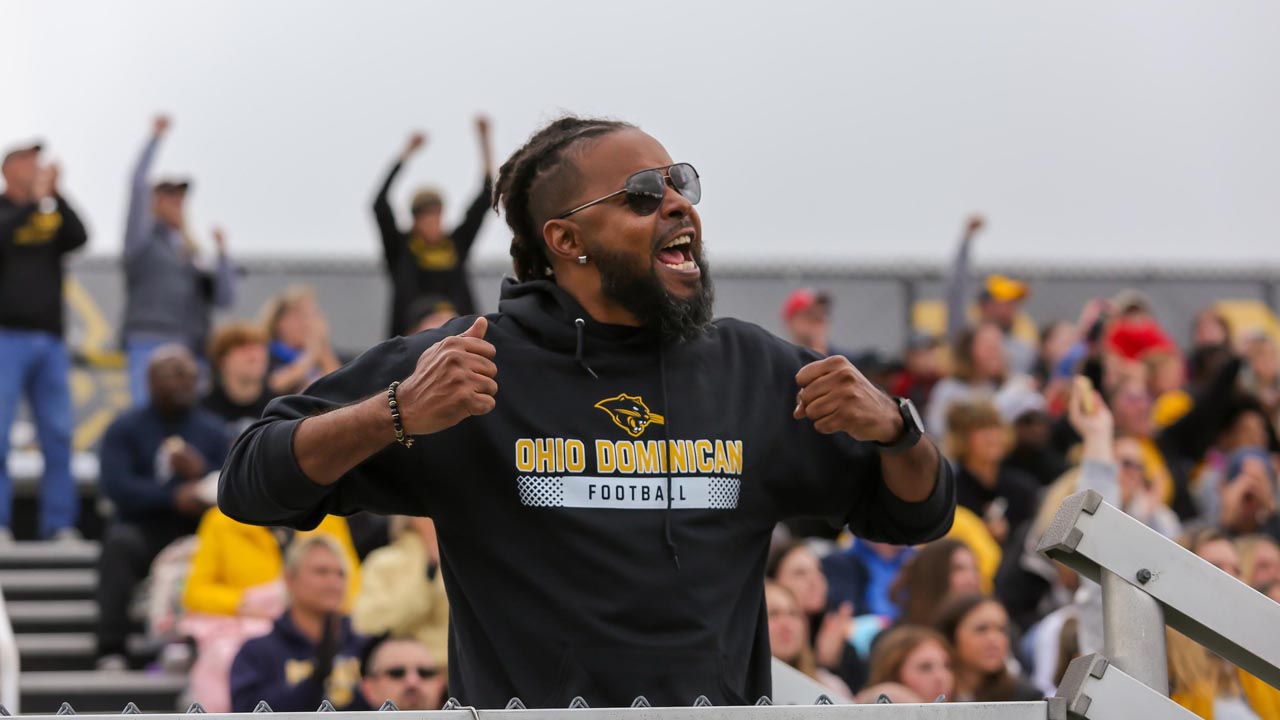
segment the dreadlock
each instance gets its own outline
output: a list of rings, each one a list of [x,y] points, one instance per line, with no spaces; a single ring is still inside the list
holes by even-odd
[[[580,140],[597,137],[619,130],[634,128],[631,124],[619,121],[571,116],[566,116],[556,120],[537,132],[501,166],[496,183],[493,205],[496,211],[501,205],[513,234],[510,250],[517,280],[522,282],[545,278],[551,271],[540,227],[530,207],[535,188],[548,177],[564,169],[566,165],[566,151]]]

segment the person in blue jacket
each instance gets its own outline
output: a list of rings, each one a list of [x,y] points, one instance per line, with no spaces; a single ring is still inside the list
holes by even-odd
[[[158,347],[148,359],[149,403],[123,411],[107,429],[100,446],[100,484],[114,511],[104,532],[98,566],[98,667],[105,670],[124,669],[129,606],[135,586],[146,577],[154,558],[171,542],[194,533],[202,515],[210,506],[211,492],[202,484],[209,473],[218,469],[224,460],[230,442],[224,421],[198,405],[198,366],[192,353],[183,345],[174,344]]]

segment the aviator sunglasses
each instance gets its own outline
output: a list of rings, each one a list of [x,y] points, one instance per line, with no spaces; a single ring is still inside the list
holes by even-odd
[[[384,669],[380,674],[396,680],[402,680],[408,675],[410,668],[403,666],[395,666]],[[426,680],[435,677],[440,673],[439,669],[425,666],[418,666],[414,669],[419,679]]]
[[[624,188],[582,205],[557,216],[557,219],[564,219],[580,211],[625,193],[628,207],[639,216],[647,216],[657,211],[663,201],[668,183],[693,205],[698,204],[701,196],[701,188],[699,175],[693,166],[687,163],[677,163],[669,166],[642,170],[630,175],[626,181]]]

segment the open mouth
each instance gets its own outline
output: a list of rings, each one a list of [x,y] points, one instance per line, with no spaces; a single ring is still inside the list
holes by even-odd
[[[677,271],[690,272],[698,270],[698,265],[693,256],[693,235],[689,231],[670,240],[658,250],[656,257],[664,266]]]

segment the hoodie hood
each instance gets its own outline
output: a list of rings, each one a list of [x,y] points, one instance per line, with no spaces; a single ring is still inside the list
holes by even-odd
[[[605,346],[617,346],[618,350],[633,351],[646,346],[656,350],[660,343],[660,336],[654,330],[598,322],[567,292],[551,280],[537,280],[520,283],[511,278],[504,278],[500,293],[499,312],[514,319],[535,342],[545,348],[560,352],[574,353],[578,344],[577,323],[580,319],[588,345],[598,343]]]

